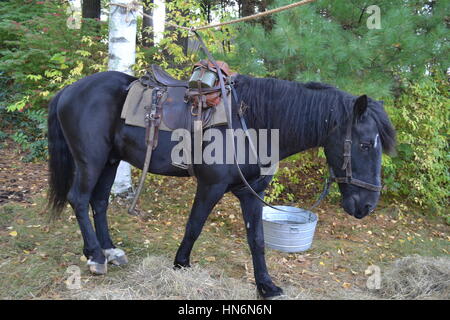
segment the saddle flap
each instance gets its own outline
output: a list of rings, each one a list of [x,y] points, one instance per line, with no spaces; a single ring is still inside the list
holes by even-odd
[[[163,111],[162,120],[166,126],[170,129],[174,130],[180,128],[184,128],[191,131],[192,129],[192,123],[195,119],[191,112],[191,104],[185,102],[185,95],[186,89],[178,87],[169,87],[166,96],[162,98],[165,99],[162,103],[163,103]],[[202,122],[207,123],[211,115],[212,109],[207,109],[202,111]]]

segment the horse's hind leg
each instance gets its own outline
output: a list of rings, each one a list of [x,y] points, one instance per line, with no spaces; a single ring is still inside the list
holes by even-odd
[[[189,267],[190,254],[194,244],[200,234],[206,220],[212,209],[223,196],[226,190],[227,186],[222,184],[206,185],[199,182],[191,212],[186,227],[185,234],[176,255],[175,261],[174,263],[175,267]]]
[[[68,195],[68,200],[74,210],[82,235],[84,243],[83,253],[88,259],[88,265],[91,272],[95,274],[104,274],[107,272],[106,263],[106,259],[99,242],[89,217],[89,203],[93,189],[94,189],[102,168],[88,167],[85,163],[78,162],[76,166],[74,180]]]
[[[112,164],[107,163],[103,170],[93,191],[90,201],[94,216],[94,222],[97,238],[109,263],[116,265],[122,265],[128,262],[126,255],[122,250],[115,247],[110,237],[107,218],[107,212],[109,201],[109,197],[112,185],[113,185],[117,169],[119,162]]]

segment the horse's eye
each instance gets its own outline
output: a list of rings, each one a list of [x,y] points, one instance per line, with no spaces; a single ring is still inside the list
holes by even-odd
[[[361,142],[360,147],[363,151],[369,151],[369,150],[371,146],[370,144],[366,143],[362,143]]]

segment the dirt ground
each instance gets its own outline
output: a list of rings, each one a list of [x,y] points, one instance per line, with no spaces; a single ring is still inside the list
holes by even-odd
[[[13,202],[16,203],[32,203],[31,199],[36,195],[40,194],[47,188],[47,171],[45,163],[26,163],[22,162],[23,156],[18,150],[16,144],[8,140],[0,145],[0,205]]]
[[[141,216],[129,216],[126,211],[126,204],[120,199],[112,200],[109,214],[111,234],[117,246],[126,251],[130,261],[129,266],[122,268],[110,268],[107,277],[89,276],[82,253],[82,240],[74,217],[69,208],[60,222],[48,224],[45,207],[47,180],[46,162],[23,163],[22,155],[11,141],[1,143],[0,153],[0,285],[3,289],[0,298],[7,299],[122,298],[194,298],[167,289],[169,296],[153,295],[101,295],[100,291],[110,285],[121,292],[140,292],[132,276],[140,273],[150,260],[165,268],[169,267],[182,237],[195,189],[194,179],[173,178],[150,175],[139,204]],[[330,199],[323,203],[317,211],[319,220],[312,248],[304,253],[289,254],[267,249],[266,256],[269,270],[276,284],[286,288],[290,298],[310,299],[327,298],[358,299],[393,298],[393,294],[385,296],[375,294],[366,287],[369,276],[367,269],[370,265],[380,266],[382,276],[392,274],[392,267],[404,257],[411,256],[442,260],[449,264],[449,227],[441,218],[425,216],[415,210],[405,210],[382,203],[373,215],[358,221],[346,213]],[[243,286],[237,291],[223,291],[231,293],[220,298],[239,298],[239,293],[245,292],[240,298],[253,298],[253,271],[238,201],[228,193],[215,208],[194,248],[191,262],[198,266],[176,279],[187,281],[207,269],[206,282],[223,280],[224,288]],[[312,203],[322,183],[311,178],[301,181],[297,190],[288,190],[300,195],[290,204],[305,207]],[[84,292],[71,291],[66,288],[67,272],[69,266],[79,266]],[[168,271],[164,269],[161,278],[148,277],[149,281],[166,282]],[[409,298],[421,298],[429,296],[418,294]],[[450,279],[450,273],[443,273],[444,279]],[[118,285],[126,280],[131,286]],[[158,290],[153,287],[146,290]]]

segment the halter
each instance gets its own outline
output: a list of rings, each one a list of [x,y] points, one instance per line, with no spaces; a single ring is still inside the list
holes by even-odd
[[[346,134],[344,142],[344,151],[343,155],[344,161],[341,170],[345,170],[347,176],[343,177],[336,177],[332,168],[329,166],[330,176],[329,183],[333,182],[349,184],[353,185],[372,191],[380,192],[383,186],[379,185],[376,185],[362,181],[353,177],[352,174],[351,157],[352,135],[353,118],[353,114],[351,114],[349,121],[347,125]]]

